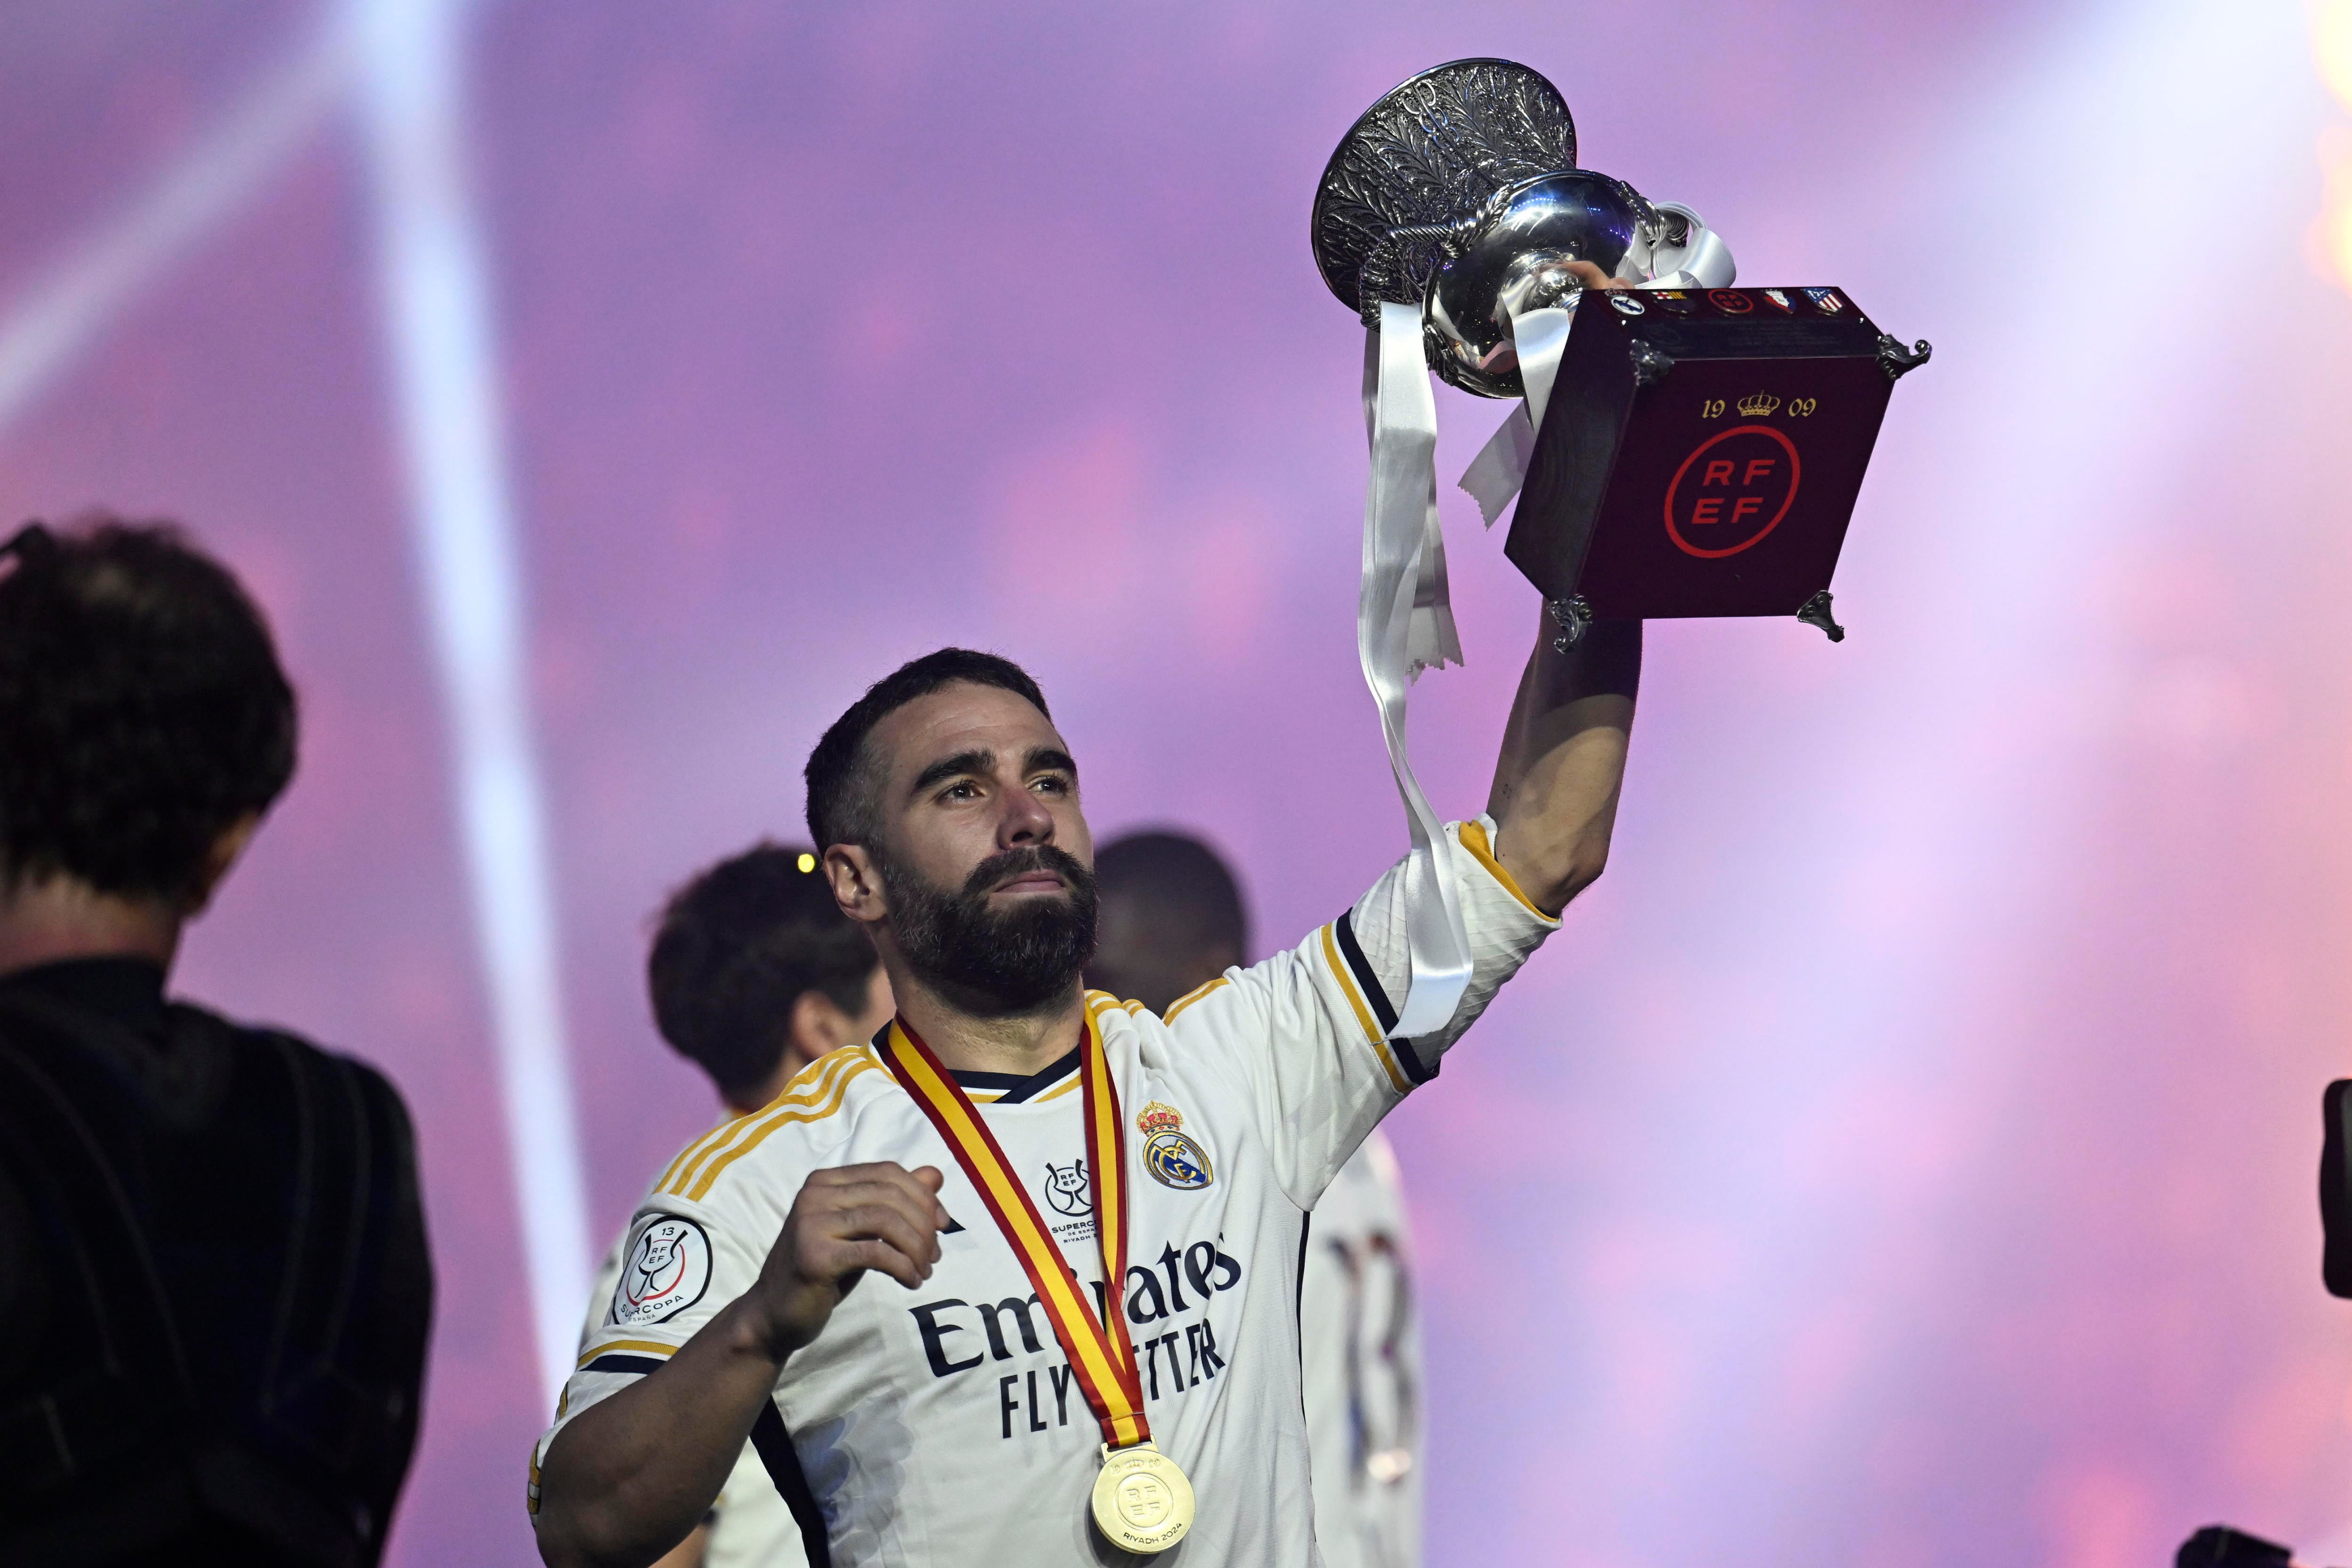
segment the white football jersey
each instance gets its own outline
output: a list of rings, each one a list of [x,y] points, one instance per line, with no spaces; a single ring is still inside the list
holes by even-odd
[[[806,1568],[808,1560],[800,1526],[767,1471],[755,1446],[747,1443],[713,1505],[700,1568]],[[625,1251],[637,1231],[634,1224],[614,1241],[603,1260],[591,1296],[580,1342],[583,1352],[604,1326],[621,1278]]]
[[[1421,1560],[1422,1470],[1422,1373],[1419,1327],[1412,1289],[1410,1237],[1397,1162],[1384,1136],[1376,1129],[1326,1190],[1310,1220],[1301,1307],[1302,1373],[1313,1472],[1317,1537],[1326,1568],[1416,1568]]]
[[[943,1568],[985,1563],[1071,1568],[1127,1560],[1094,1532],[1088,1503],[1104,1439],[1015,1253],[935,1128],[869,1046],[834,1052],[800,1075],[775,1103],[698,1139],[674,1161],[639,1208],[614,1293],[535,1459],[568,1419],[651,1372],[755,1279],[803,1184],[814,1170],[881,1160],[940,1169],[950,1226],[933,1277],[913,1292],[873,1274],[844,1300],[817,1340],[791,1357],[750,1435],[780,1493],[821,1532],[825,1568]],[[1389,1034],[1409,973],[1399,867],[1388,871],[1356,907],[1291,950],[1213,981],[1158,1016],[1099,993],[1086,999],[1126,1121],[1130,1258],[1111,1298],[1128,1315],[1154,1442],[1191,1477],[1199,1509],[1179,1554],[1203,1563],[1300,1568],[1313,1562],[1313,1501],[1301,1386],[1297,1311],[1305,1217],[1379,1120],[1436,1070],[1442,1055],[1557,922],[1531,907],[1500,875],[1486,820],[1450,826],[1475,971],[1456,1014],[1442,1033],[1408,1041]],[[1030,1079],[957,1074],[1081,1282],[1103,1294],[1075,1051]]]

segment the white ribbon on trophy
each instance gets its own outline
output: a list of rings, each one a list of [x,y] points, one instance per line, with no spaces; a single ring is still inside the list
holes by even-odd
[[[1567,305],[1512,315],[1512,326],[1525,395],[1465,471],[1457,485],[1475,499],[1489,529],[1521,489],[1580,294],[1570,296]],[[1687,224],[1683,243],[1633,258],[1655,274],[1637,289],[1728,288],[1737,275],[1730,249],[1686,205],[1660,202],[1656,210],[1680,215]]]
[[[1448,598],[1436,500],[1436,414],[1418,305],[1382,304],[1379,328],[1367,333],[1363,395],[1372,459],[1366,510],[1358,630],[1362,672],[1379,707],[1389,760],[1408,816],[1412,844],[1402,877],[1411,981],[1392,1034],[1408,1038],[1439,1029],[1450,1019],[1472,973],[1468,944],[1454,874],[1454,848],[1412,773],[1406,748],[1408,688],[1423,668],[1463,661]]]
[[[1361,670],[1379,707],[1389,761],[1408,816],[1411,847],[1402,877],[1412,977],[1392,1034],[1404,1039],[1432,1033],[1449,1021],[1471,976],[1471,956],[1455,878],[1455,850],[1410,766],[1406,733],[1409,689],[1423,668],[1464,662],[1450,604],[1436,497],[1436,413],[1419,304],[1381,303],[1379,327],[1367,332],[1363,396],[1371,458],[1365,521],[1358,632]],[[1461,479],[1490,528],[1523,484],[1580,295],[1564,304],[1514,314],[1510,324],[1525,395]],[[1656,275],[1643,288],[1726,287],[1734,276],[1730,252],[1686,207],[1660,204],[1689,220],[1684,244],[1634,259]]]

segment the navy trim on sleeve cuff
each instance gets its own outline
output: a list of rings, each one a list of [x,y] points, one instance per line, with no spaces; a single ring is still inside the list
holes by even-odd
[[[600,1355],[580,1370],[587,1372],[628,1373],[643,1375],[654,1373],[666,1364],[663,1358],[615,1353]]]
[[[1425,1083],[1436,1075],[1434,1069],[1424,1066],[1409,1040],[1393,1036],[1398,1016],[1379,979],[1363,952],[1352,929],[1352,910],[1342,912],[1334,924],[1338,945],[1360,989],[1370,1005],[1402,1071],[1415,1087]]]

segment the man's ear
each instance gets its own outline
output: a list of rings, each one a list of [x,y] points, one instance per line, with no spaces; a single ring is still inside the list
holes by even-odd
[[[848,918],[868,925],[880,922],[887,915],[887,903],[877,865],[870,850],[861,844],[844,844],[828,847],[824,853],[823,867],[838,906]]]
[[[859,1020],[844,1011],[821,990],[812,987],[796,997],[789,1012],[788,1031],[794,1049],[803,1062],[811,1062],[844,1046],[863,1043],[856,1027]]]
[[[193,919],[207,906],[215,891],[249,843],[261,820],[260,813],[251,811],[238,818],[216,837],[207,852],[201,888],[182,911],[183,919]]]

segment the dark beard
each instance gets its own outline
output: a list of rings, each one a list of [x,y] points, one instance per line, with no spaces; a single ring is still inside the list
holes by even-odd
[[[956,1003],[979,1015],[1020,1016],[1066,997],[1094,952],[1098,899],[1090,869],[1058,847],[1045,846],[1004,851],[978,865],[960,890],[952,893],[897,865],[886,853],[875,855],[891,906],[891,929],[908,965]],[[988,907],[989,891],[1013,876],[1037,869],[1049,869],[1063,877],[1070,891],[1066,899],[1027,898],[1013,910],[1000,914]]]

